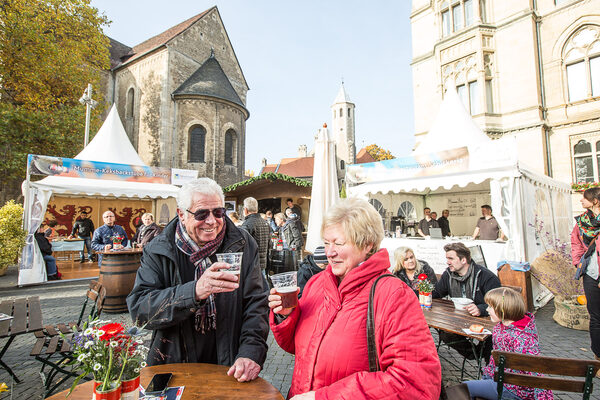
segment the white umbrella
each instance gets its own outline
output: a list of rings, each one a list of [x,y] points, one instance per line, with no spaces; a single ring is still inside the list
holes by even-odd
[[[307,240],[305,250],[312,252],[319,246],[323,244],[320,233],[323,217],[329,207],[333,205],[339,198],[339,191],[338,187],[335,145],[334,141],[330,139],[326,123],[318,134],[315,143],[313,177],[307,236]]]

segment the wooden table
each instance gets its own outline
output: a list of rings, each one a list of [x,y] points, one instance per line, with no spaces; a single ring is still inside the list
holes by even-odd
[[[203,399],[235,400],[245,399],[260,400],[285,400],[280,392],[268,382],[259,377],[251,382],[238,383],[235,378],[227,376],[227,371],[230,367],[210,364],[190,363],[188,364],[169,364],[143,368],[141,375],[140,382],[142,386],[146,387],[154,374],[159,373],[172,372],[173,376],[169,383],[169,387],[180,386],[185,386],[183,393],[182,400]],[[90,400],[92,392],[93,382],[91,381],[77,386],[70,396],[68,400]],[[64,400],[69,390],[66,390],[47,398],[47,400]]]
[[[20,298],[12,300],[5,300],[0,303],[0,312],[14,317],[8,320],[0,321],[0,338],[9,338],[0,352],[0,365],[14,378],[17,383],[21,382],[16,375],[8,365],[2,361],[2,358],[17,335],[19,335],[42,330],[42,317],[39,297]]]
[[[454,304],[451,300],[437,299],[433,299],[432,308],[423,310],[425,318],[429,327],[439,331],[441,330],[462,336],[470,340],[473,347],[478,372],[477,379],[479,379],[483,347],[479,353],[476,352],[474,342],[477,341],[482,342],[489,338],[492,334],[468,334],[463,331],[463,328],[468,328],[473,324],[481,325],[486,329],[492,332],[495,325],[488,317],[477,317],[473,316],[466,311],[456,310]],[[463,377],[465,363],[463,359],[461,371],[461,382]],[[440,347],[442,341],[438,341],[437,347]],[[446,360],[453,364],[452,360]]]
[[[127,312],[126,298],[133,288],[137,271],[140,266],[140,261],[142,253],[142,249],[138,248],[133,249],[129,248],[117,250],[101,251],[98,254],[102,254],[102,261],[100,266],[99,281],[106,289],[106,294],[103,312],[112,313],[120,313]]]

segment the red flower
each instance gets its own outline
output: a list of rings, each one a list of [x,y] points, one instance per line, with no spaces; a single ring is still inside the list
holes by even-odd
[[[428,278],[426,274],[423,273],[423,274],[418,275],[418,280],[421,281],[426,280]]]
[[[121,324],[117,323],[110,323],[98,328],[103,331],[104,331],[104,335],[100,336],[100,340],[105,341],[109,340],[120,333],[124,331],[124,327]]]

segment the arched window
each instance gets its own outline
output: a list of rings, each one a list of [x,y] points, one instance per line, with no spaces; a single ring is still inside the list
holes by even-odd
[[[567,89],[569,102],[574,102],[591,97],[600,96],[600,26],[592,25],[586,25],[577,30],[569,39],[565,45],[563,52],[563,60],[567,81]]]
[[[340,169],[343,169],[341,170],[345,169],[345,162],[344,160],[340,160]]]
[[[348,108],[347,111],[347,117],[351,117],[351,108]]]
[[[192,163],[194,162],[198,162],[202,163],[205,162],[205,150],[206,130],[203,126],[199,125],[195,125],[190,128],[188,136],[189,136],[188,149],[188,162]]]
[[[408,221],[409,220],[416,220],[416,211],[413,205],[410,201],[403,201],[398,209],[397,214],[397,215],[404,218]]]
[[[343,108],[340,108],[339,111],[339,117],[342,118],[343,116]]]
[[[225,165],[234,165],[236,160],[237,148],[237,133],[232,129],[228,129],[225,135]]]
[[[576,182],[593,182],[594,179],[592,147],[590,143],[584,140],[580,140],[573,148],[575,177]]]
[[[126,99],[126,118],[133,118],[134,114],[135,100],[135,93],[134,88],[130,88],[128,91]]]
[[[385,221],[386,211],[380,201],[376,199],[369,199],[368,201],[375,209],[380,215],[382,219],[382,222],[385,229]]]

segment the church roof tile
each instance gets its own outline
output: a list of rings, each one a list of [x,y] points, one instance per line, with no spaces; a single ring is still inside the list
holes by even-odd
[[[202,95],[226,100],[239,105],[245,108],[245,106],[236,92],[219,63],[213,55],[210,56],[183,84],[173,92],[173,96],[184,95]]]

